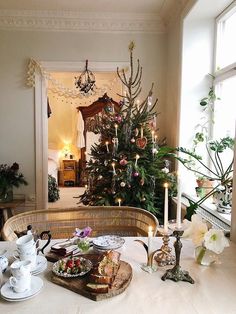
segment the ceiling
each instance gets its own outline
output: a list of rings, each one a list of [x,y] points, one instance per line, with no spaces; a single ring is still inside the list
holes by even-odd
[[[131,13],[148,13],[161,14],[161,12],[168,3],[174,1],[166,0],[104,0],[19,0],[0,0],[0,10],[41,10],[64,11],[93,12],[113,12],[120,13],[124,12]]]

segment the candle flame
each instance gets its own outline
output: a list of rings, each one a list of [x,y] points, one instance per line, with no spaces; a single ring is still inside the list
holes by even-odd
[[[111,167],[115,167],[115,163],[113,161],[111,165],[113,166]]]
[[[139,159],[140,157],[137,153],[136,155],[136,159]]]
[[[107,141],[104,143],[107,145],[110,143]]]
[[[118,128],[118,124],[115,124],[114,127],[117,128]]]
[[[168,188],[168,183],[164,183],[164,188]]]

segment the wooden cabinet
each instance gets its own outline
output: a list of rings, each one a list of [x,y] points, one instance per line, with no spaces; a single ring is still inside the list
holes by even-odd
[[[77,171],[77,164],[76,160],[62,160],[62,168],[59,173],[59,184],[62,186],[69,185],[67,186],[71,185],[75,186],[76,185]]]

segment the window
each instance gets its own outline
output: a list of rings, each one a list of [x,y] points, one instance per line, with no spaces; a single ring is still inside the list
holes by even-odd
[[[212,133],[214,138],[221,138],[228,135],[234,138],[235,134],[236,104],[236,29],[236,0],[216,19],[216,31],[215,66],[215,85],[216,95],[221,99],[215,103],[214,121]]]

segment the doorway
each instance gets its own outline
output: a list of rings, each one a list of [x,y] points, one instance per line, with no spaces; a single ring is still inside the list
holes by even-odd
[[[46,77],[40,73],[36,73],[35,78],[35,148],[36,146],[35,153],[36,172],[35,176],[36,180],[35,184],[36,186],[36,209],[48,208],[48,123],[47,112],[48,108],[47,103],[47,88],[49,83]],[[84,68],[84,62],[40,62],[46,73],[75,72],[82,71]],[[90,68],[94,73],[99,72],[115,72],[117,68],[122,69],[128,69],[128,62],[90,62]]]

